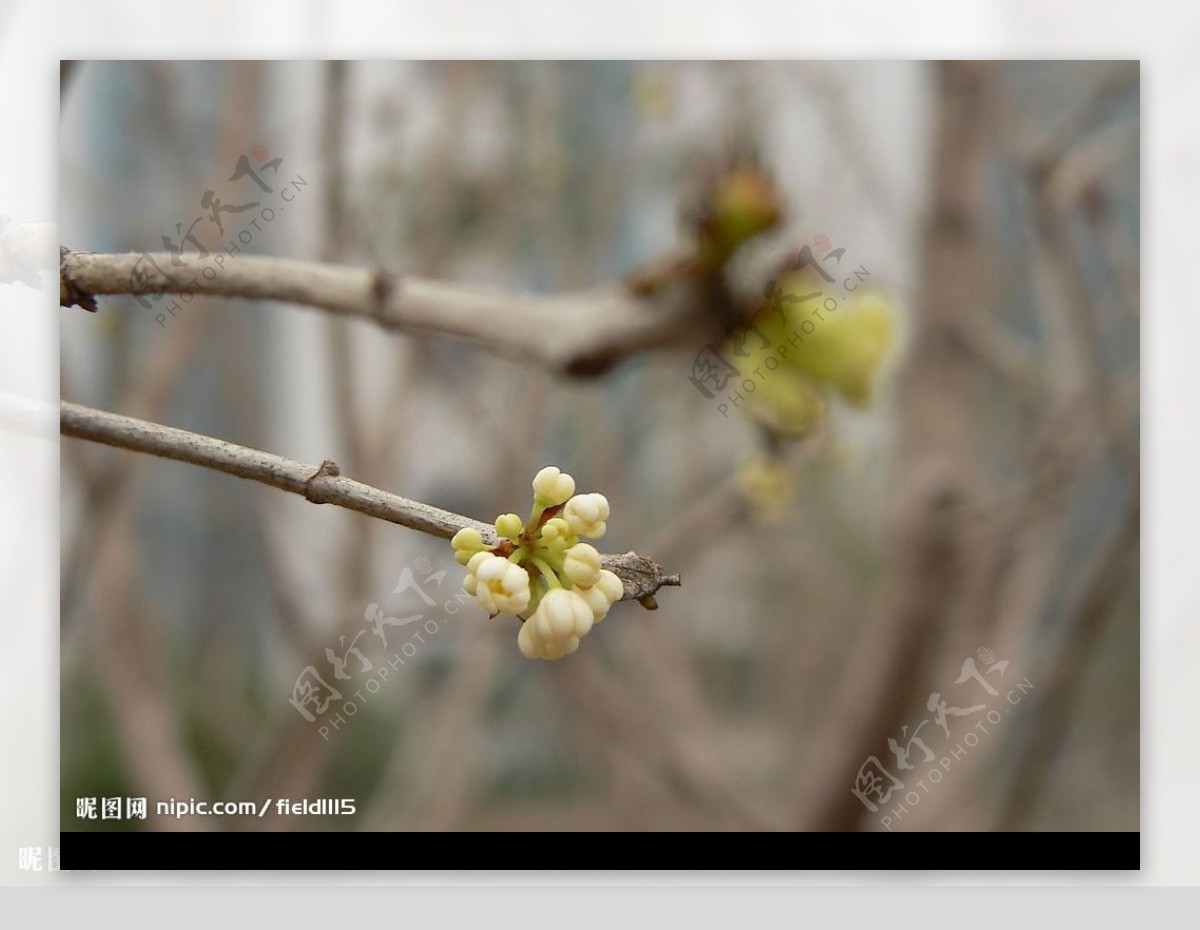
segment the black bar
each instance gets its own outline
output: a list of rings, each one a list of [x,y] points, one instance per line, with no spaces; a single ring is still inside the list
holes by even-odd
[[[639,833],[634,843],[624,844],[626,863],[596,862],[604,834],[545,833],[547,848],[573,853],[568,859],[583,866],[617,868],[653,862],[656,870],[695,869],[784,870],[797,868],[803,863],[821,870],[905,871],[990,870],[1026,872],[1032,870],[1131,871],[1140,869],[1140,832],[1032,833],[871,832],[867,833]],[[422,869],[503,869],[512,862],[512,836],[502,833],[472,833],[454,848],[470,851],[471,862],[438,862],[417,835],[343,832],[61,832],[62,870],[196,870],[197,862],[214,871],[292,869],[379,871]]]

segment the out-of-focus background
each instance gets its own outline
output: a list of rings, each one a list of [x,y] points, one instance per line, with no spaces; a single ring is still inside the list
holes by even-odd
[[[1139,77],[1137,63],[385,63],[80,62],[64,74],[59,238],[68,248],[156,252],[192,233],[210,249],[338,262],[545,294],[613,283],[688,243],[687,206],[730,153],[752,153],[784,205],[784,220],[741,250],[727,273],[742,292],[759,295],[782,256],[808,245],[839,273],[864,268],[885,302],[892,332],[864,400],[824,391],[821,427],[791,443],[736,406],[724,412],[688,378],[711,335],[703,319],[672,348],[638,353],[596,378],[568,379],[448,337],[398,334],[290,305],[198,297],[162,320],[169,299],[101,298],[99,314],[63,311],[63,399],[202,432],[309,463],[331,458],[363,481],[482,520],[528,506],[530,477],[551,462],[612,502],[605,551],[637,550],[684,576],[652,612],[624,602],[564,661],[528,662],[516,650],[517,622],[452,599],[462,574],[445,542],[202,469],[63,439],[61,820],[64,829],[1136,829],[1138,825],[1138,379]],[[356,797],[354,818],[155,818],[155,800]],[[399,618],[422,611],[435,628],[381,678],[402,633],[385,650],[363,620],[369,604]],[[148,821],[77,819],[77,797],[148,797]],[[288,701],[308,667],[345,693],[311,722]],[[219,234],[208,217],[211,204],[279,203],[271,223],[226,211]],[[337,681],[326,649],[341,657],[354,641],[362,650]],[[435,604],[397,586],[407,569]]]

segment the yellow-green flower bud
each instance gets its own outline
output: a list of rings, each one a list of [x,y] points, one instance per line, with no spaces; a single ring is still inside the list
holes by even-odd
[[[460,564],[466,565],[474,555],[485,548],[484,542],[480,532],[473,528],[465,528],[458,531],[451,540],[451,544],[454,551],[456,561]]]
[[[498,517],[495,522],[495,527],[497,532],[500,536],[511,540],[515,543],[524,529],[524,525],[519,516],[514,513],[506,513]]]
[[[559,552],[564,551],[576,543],[577,539],[566,520],[560,517],[549,519],[543,526],[541,532],[541,541],[549,549]]]

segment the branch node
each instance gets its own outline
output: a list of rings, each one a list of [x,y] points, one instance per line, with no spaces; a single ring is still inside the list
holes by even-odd
[[[304,493],[307,500],[314,503],[327,503],[329,499],[327,494],[323,493],[318,483],[319,479],[331,477],[338,477],[342,474],[340,468],[335,461],[325,459],[313,475],[304,483]]]
[[[89,312],[97,312],[98,308],[95,296],[77,285],[70,274],[67,265],[68,259],[72,251],[60,245],[60,306],[66,308],[76,305]]]
[[[384,269],[380,268],[373,272],[371,289],[374,315],[380,320],[384,320],[389,303],[400,286],[400,278]]]

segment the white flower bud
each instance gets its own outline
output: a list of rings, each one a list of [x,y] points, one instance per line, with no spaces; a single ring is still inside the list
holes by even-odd
[[[531,620],[527,620],[521,627],[518,636],[518,646],[523,656],[530,659],[540,658],[543,650],[543,645],[536,632],[535,625]]]
[[[610,604],[620,601],[624,595],[624,588],[623,583],[619,577],[611,571],[602,568],[595,586],[603,591]]]
[[[565,558],[563,572],[572,583],[583,588],[590,587],[596,583],[601,567],[600,553],[592,546],[586,543],[577,543],[568,550]]]
[[[478,579],[476,573],[480,565],[494,556],[490,551],[485,550],[471,555],[467,562],[468,573],[463,582],[463,587],[466,592],[474,597],[477,593],[477,589]]]
[[[533,620],[537,623],[537,631],[544,643],[564,642],[573,636],[582,637],[590,631],[594,618],[593,612],[588,604],[578,592],[557,587],[546,594]]]
[[[527,607],[531,594],[528,574],[525,569],[501,557],[489,554],[489,558],[479,564],[474,573],[478,580],[475,593],[476,598],[489,614],[503,613],[516,614]]]
[[[547,466],[539,471],[533,480],[532,485],[536,502],[545,506],[554,506],[564,503],[575,493],[575,480],[568,474],[562,473],[556,466]]]
[[[593,586],[580,590],[579,593],[593,611],[595,622],[601,621],[607,614],[612,604],[620,600],[623,595],[623,585],[619,578],[613,572],[603,569],[599,571],[597,581]]]
[[[610,603],[601,590],[595,586],[587,588],[580,589],[578,593],[587,603],[593,614],[594,622],[598,622],[605,617],[610,607]]]
[[[606,521],[609,515],[609,504],[604,495],[597,493],[572,496],[567,502],[562,512],[562,516],[572,531],[578,535],[594,538],[601,538],[606,530]]]

